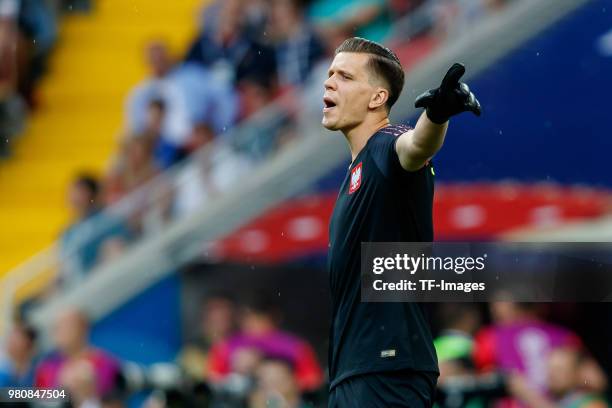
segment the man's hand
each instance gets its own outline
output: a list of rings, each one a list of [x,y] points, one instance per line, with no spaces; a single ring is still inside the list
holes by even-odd
[[[450,117],[465,111],[470,111],[480,117],[481,111],[481,107],[479,102],[474,95],[469,89],[468,85],[458,81],[465,74],[465,65],[456,62],[447,72],[439,88],[432,89],[418,96],[415,102],[415,107],[420,108],[426,108],[427,117],[433,122],[437,124],[442,124],[448,121]]]

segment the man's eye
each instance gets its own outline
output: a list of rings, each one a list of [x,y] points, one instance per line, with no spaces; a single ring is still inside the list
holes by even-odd
[[[350,79],[350,76],[345,74],[342,74],[342,77],[345,79]]]

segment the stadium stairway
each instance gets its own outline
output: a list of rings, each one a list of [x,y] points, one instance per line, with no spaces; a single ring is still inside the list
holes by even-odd
[[[100,0],[95,3],[90,14],[68,14],[62,19],[59,41],[49,65],[49,72],[39,86],[38,95],[39,106],[29,119],[26,130],[15,144],[13,157],[0,165],[0,276],[48,245],[56,238],[69,220],[69,215],[65,196],[71,179],[81,170],[101,174],[116,146],[117,135],[121,128],[124,99],[132,86],[147,74],[142,51],[148,40],[160,38],[166,40],[175,52],[182,52],[195,32],[199,7],[203,5],[201,0],[185,0],[174,2],[159,0]]]

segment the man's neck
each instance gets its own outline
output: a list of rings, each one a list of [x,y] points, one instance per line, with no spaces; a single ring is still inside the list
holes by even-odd
[[[81,344],[83,345],[75,346],[76,347],[69,349],[71,350],[64,350],[63,352],[64,356],[68,358],[69,359],[74,359],[78,358],[82,356],[87,352],[88,348],[89,347],[85,344]]]
[[[357,126],[348,130],[343,131],[344,134],[349,144],[351,152],[351,164],[355,159],[360,151],[364,148],[370,137],[374,135],[378,130],[390,124],[388,116],[380,117],[373,120],[366,120]]]

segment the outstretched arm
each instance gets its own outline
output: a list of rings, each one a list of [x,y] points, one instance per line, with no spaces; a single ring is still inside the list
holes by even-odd
[[[402,167],[409,171],[416,171],[425,165],[442,146],[448,125],[448,121],[450,117],[469,110],[480,117],[481,111],[480,104],[466,84],[458,81],[465,72],[465,66],[456,62],[447,72],[439,88],[432,89],[419,96],[415,102],[415,106],[426,108],[425,112],[421,115],[414,130],[409,131],[401,135],[396,142],[396,150]]]
[[[418,121],[415,128],[399,136],[396,145],[396,149],[401,165],[405,170],[412,171],[418,170],[426,164],[442,146],[448,126],[448,122],[440,125],[433,122],[428,118],[424,111]]]

